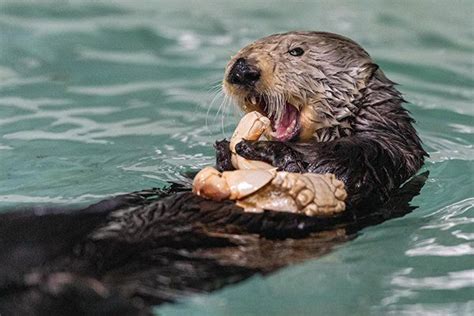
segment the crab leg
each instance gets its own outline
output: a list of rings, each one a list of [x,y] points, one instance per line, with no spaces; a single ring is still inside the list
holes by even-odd
[[[230,150],[232,153],[232,163],[235,169],[239,170],[246,169],[270,169],[275,168],[271,165],[264,162],[246,159],[236,154],[235,147],[241,140],[258,140],[265,131],[270,125],[270,120],[258,112],[254,111],[245,115],[240,121],[231,138],[229,146]]]

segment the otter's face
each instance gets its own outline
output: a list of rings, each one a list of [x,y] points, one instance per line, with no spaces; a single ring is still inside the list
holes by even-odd
[[[271,139],[281,141],[306,141],[312,139],[318,130],[338,124],[337,115],[331,107],[337,107],[341,104],[350,103],[361,88],[359,83],[360,77],[359,73],[365,64],[371,63],[367,53],[355,43],[345,38],[330,33],[302,32],[294,32],[283,34],[276,34],[257,41],[240,50],[227,65],[223,84],[225,92],[232,97],[245,112],[257,111],[268,117],[272,123],[272,131],[265,135]]]

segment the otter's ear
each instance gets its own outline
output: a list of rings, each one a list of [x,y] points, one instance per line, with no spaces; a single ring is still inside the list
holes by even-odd
[[[359,69],[358,76],[358,80],[357,85],[359,90],[365,88],[371,80],[374,75],[379,68],[378,64],[373,63],[369,62],[360,67]]]

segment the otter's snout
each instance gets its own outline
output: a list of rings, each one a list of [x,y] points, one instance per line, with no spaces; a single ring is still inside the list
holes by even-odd
[[[243,58],[238,58],[232,67],[228,75],[227,80],[229,83],[234,84],[248,86],[253,86],[260,78],[260,70],[256,66],[249,64],[247,60]]]

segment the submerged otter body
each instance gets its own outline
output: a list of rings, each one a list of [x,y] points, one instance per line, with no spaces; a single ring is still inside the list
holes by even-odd
[[[382,206],[356,218],[346,211],[333,217],[320,218],[281,212],[245,213],[231,201],[217,202],[204,199],[191,193],[189,188],[174,186],[165,190],[157,189],[138,192],[112,198],[83,209],[73,210],[66,208],[47,209],[41,208],[20,212],[11,212],[0,214],[0,279],[0,314],[8,315],[151,315],[151,306],[180,299],[197,293],[213,291],[246,279],[256,274],[265,275],[291,264],[325,255],[335,247],[355,238],[362,228],[404,215],[416,209],[409,204],[414,196],[418,195],[426,180],[426,174],[413,178],[391,196],[390,200]]]
[[[266,161],[282,170],[298,172],[333,173],[345,183],[348,194],[349,209],[333,217],[320,218],[288,213],[266,212],[259,214],[245,213],[231,201],[215,202],[193,195],[188,186],[173,186],[167,190],[158,189],[139,192],[113,198],[81,210],[36,208],[32,210],[0,214],[0,246],[4,250],[0,256],[0,314],[47,315],[81,315],[85,314],[126,315],[149,314],[149,305],[172,301],[197,292],[208,292],[245,279],[257,273],[266,274],[287,265],[323,255],[334,246],[354,238],[361,228],[403,215],[414,209],[408,204],[423,186],[426,176],[416,177],[398,188],[419,169],[425,155],[407,112],[402,106],[403,100],[400,94],[362,48],[352,41],[334,34],[310,32],[293,32],[264,38],[245,48],[232,59],[227,68],[224,83],[225,89],[245,111],[257,110],[272,120],[272,130],[267,135],[268,141],[242,142],[236,148],[239,154],[250,159]],[[222,170],[232,170],[227,140],[216,143],[217,167]]]

